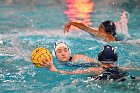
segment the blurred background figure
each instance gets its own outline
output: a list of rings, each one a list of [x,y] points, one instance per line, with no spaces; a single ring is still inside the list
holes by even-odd
[[[128,19],[129,15],[128,12],[124,11],[122,12],[124,13],[122,13],[120,21],[116,22],[115,23],[117,31],[117,33],[119,33],[125,35],[126,37],[130,37],[129,33],[128,32],[128,28],[127,23],[128,25]]]
[[[67,9],[68,10],[64,11],[64,14],[66,14],[70,21],[78,22],[83,23],[87,25],[91,25],[93,23],[89,21],[91,20],[90,19],[91,15],[89,15],[93,12],[94,6],[94,5],[93,1],[89,0],[64,0],[66,1],[66,5]],[[72,27],[71,29],[77,29],[73,27]]]

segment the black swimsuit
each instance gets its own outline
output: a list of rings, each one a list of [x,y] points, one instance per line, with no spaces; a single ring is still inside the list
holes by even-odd
[[[72,61],[72,57],[70,57],[69,61]]]
[[[125,81],[126,79],[122,77],[125,77],[126,75],[126,71],[124,71],[120,69],[117,67],[105,68],[103,67],[104,70],[102,74],[97,76],[93,76],[91,77],[95,79],[93,80],[110,80],[119,81],[117,80],[121,81]]]

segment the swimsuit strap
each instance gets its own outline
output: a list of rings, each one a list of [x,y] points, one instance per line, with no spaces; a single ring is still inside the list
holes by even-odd
[[[70,57],[69,61],[72,61],[72,57]]]

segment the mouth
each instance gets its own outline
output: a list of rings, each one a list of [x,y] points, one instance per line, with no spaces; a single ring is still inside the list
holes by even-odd
[[[63,56],[62,58],[68,58],[64,56]]]

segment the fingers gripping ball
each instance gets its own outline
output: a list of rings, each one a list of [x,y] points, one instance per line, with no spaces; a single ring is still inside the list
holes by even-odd
[[[51,56],[50,51],[45,48],[39,47],[41,48],[37,48],[33,50],[31,56],[31,60],[34,65],[38,67],[43,67],[43,66],[42,63],[43,65],[43,60],[47,61],[45,62],[50,62],[51,60]]]

